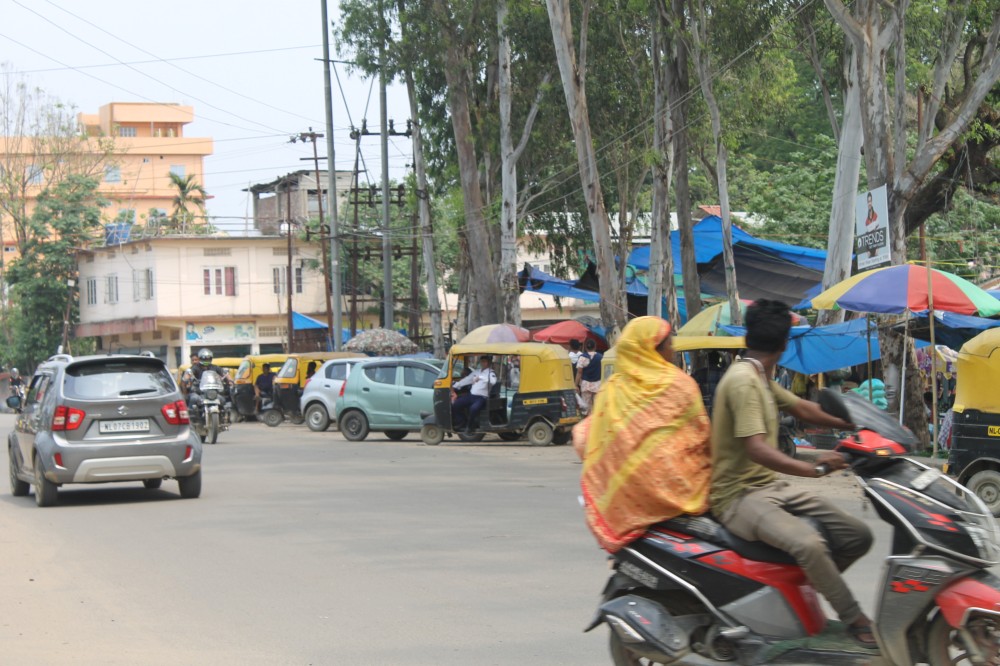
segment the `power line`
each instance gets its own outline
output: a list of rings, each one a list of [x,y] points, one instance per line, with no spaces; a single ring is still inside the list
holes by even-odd
[[[157,60],[156,62],[164,63],[182,72],[230,93],[274,110],[312,122],[316,121],[294,111],[284,109],[250,96],[244,94],[183,68],[176,64],[168,61],[145,49],[124,39],[117,35],[77,14],[70,11],[50,0],[45,0],[48,4],[93,27],[127,45]]]

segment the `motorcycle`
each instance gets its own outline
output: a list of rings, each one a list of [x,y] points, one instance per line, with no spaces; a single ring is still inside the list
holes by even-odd
[[[225,385],[221,376],[213,370],[206,370],[202,372],[197,391],[192,397],[190,415],[192,424],[204,443],[215,444],[220,431],[228,430],[230,422],[230,411],[225,400]]]
[[[650,664],[704,666],[729,662],[742,665],[783,664],[824,664],[908,666],[915,663],[1000,665],[1000,579],[985,570],[1000,561],[997,522],[977,496],[935,469],[902,456],[915,439],[893,419],[859,397],[826,390],[819,399],[824,410],[854,423],[857,429],[834,448],[847,458],[858,482],[880,517],[894,527],[890,554],[886,557],[874,622],[880,655],[848,639],[843,623],[828,621],[818,602],[817,594],[791,556],[762,542],[748,542],[733,535],[710,516],[682,516],[650,527],[647,532],[612,556],[612,574],[605,587],[601,605],[587,632],[605,622],[611,629],[610,648],[614,665]]]

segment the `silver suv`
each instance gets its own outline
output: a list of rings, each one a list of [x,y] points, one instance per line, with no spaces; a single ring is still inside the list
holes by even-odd
[[[198,435],[190,428],[186,403],[162,360],[149,356],[114,355],[78,357],[58,354],[41,365],[33,375],[22,405],[14,396],[7,403],[19,411],[14,431],[8,437],[10,485],[13,496],[26,496],[32,486],[38,506],[56,505],[58,487],[68,483],[99,483],[119,481],[142,481],[147,489],[159,488],[164,478],[177,478],[181,497],[194,498],[200,495],[202,446]]]

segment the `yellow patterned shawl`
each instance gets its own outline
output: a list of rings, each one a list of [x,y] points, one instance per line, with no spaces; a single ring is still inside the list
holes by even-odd
[[[685,373],[664,359],[655,349],[670,331],[669,324],[663,319],[649,316],[633,320],[625,328],[616,346],[615,372],[604,384],[596,399],[592,415],[574,428],[574,445],[583,460],[582,487],[588,525],[604,549],[615,552],[642,534],[648,526],[681,514],[697,514],[706,511],[710,477],[710,426],[697,383]]]

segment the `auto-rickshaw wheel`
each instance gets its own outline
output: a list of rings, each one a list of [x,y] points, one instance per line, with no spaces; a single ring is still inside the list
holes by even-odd
[[[990,511],[996,516],[1000,514],[1000,472],[990,469],[986,469],[974,474],[970,479],[967,487],[979,497]]]
[[[420,432],[422,441],[427,445],[432,446],[438,445],[444,440],[444,431],[439,425],[424,425]]]
[[[535,446],[547,446],[553,443],[554,433],[552,426],[548,423],[544,421],[536,421],[527,429],[527,436],[530,443]]]
[[[268,409],[261,414],[261,418],[268,427],[275,427],[280,426],[284,419],[282,412],[276,409]]]
[[[567,429],[563,429],[555,432],[553,436],[552,443],[556,445],[563,445],[567,444],[571,440],[572,434],[571,430]]]
[[[458,432],[457,435],[461,441],[470,443],[482,441],[485,437],[485,433],[472,433]]]
[[[511,441],[517,441],[521,439],[523,435],[518,432],[501,432],[497,434],[501,440],[510,442]]]

